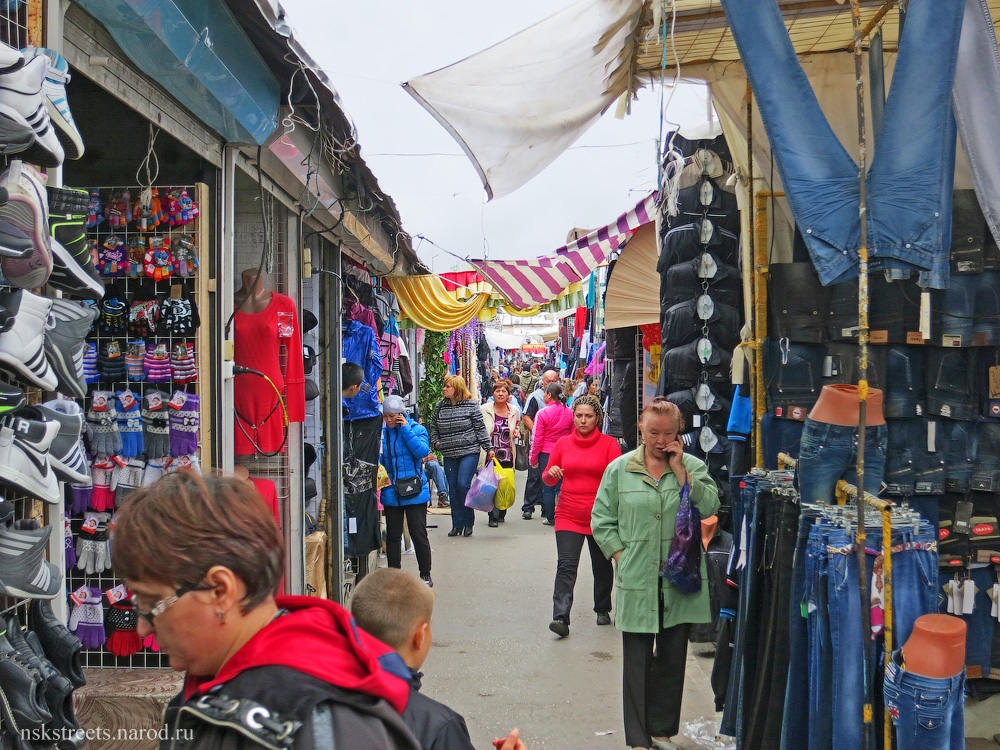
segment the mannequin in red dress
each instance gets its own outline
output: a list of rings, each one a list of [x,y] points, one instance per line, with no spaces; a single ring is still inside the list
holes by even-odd
[[[265,374],[283,396],[288,422],[303,422],[305,415],[305,395],[301,335],[296,304],[290,297],[265,289],[263,275],[253,268],[241,272],[242,286],[234,295],[235,308],[233,333],[235,364]],[[270,383],[259,375],[238,373],[234,383],[234,395],[236,420],[234,455],[281,452],[285,449],[284,412]]]

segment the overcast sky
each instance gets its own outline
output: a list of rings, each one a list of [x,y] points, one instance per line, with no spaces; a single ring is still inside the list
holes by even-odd
[[[400,87],[399,83],[461,60],[571,5],[573,0],[506,0],[496,3],[473,0],[280,0],[297,38],[332,81],[356,125],[363,155],[382,187],[394,200],[410,235],[421,234],[457,256],[502,259],[529,258],[556,250],[573,227],[592,228],[610,222],[655,188],[655,146],[659,128],[659,93],[654,89],[643,89],[626,120],[616,120],[610,112],[586,135],[541,174],[513,194],[488,202],[477,173],[458,145],[437,122]],[[682,86],[671,103],[670,116],[688,125],[706,121],[703,88]],[[422,259],[437,273],[464,266],[428,242],[413,241]]]

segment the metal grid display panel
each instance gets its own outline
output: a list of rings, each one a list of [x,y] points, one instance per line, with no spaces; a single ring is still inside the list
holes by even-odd
[[[234,267],[236,274],[234,288],[238,290],[242,285],[242,271],[255,270],[260,266],[262,257],[267,253],[261,278],[265,288],[286,295],[290,295],[287,264],[288,248],[288,212],[284,205],[265,189],[261,190],[255,178],[237,170],[235,182]],[[287,516],[290,499],[290,469],[287,446],[285,451],[278,456],[248,455],[235,456],[234,463],[247,468],[251,476],[269,480],[275,484],[283,521],[283,528],[287,528]],[[283,352],[281,364],[283,370],[286,365],[286,356]]]
[[[124,276],[103,276],[106,289],[105,301],[115,296],[125,302],[127,312],[138,290],[150,291],[159,304],[169,298],[174,287],[183,288],[183,296],[191,300],[200,317],[203,308],[200,297],[201,251],[204,246],[198,230],[203,221],[170,227],[168,220],[148,231],[140,231],[135,220],[114,227],[105,218],[86,231],[95,249],[120,243],[129,251],[132,262]],[[160,344],[169,352],[177,345],[192,345],[196,364],[201,358],[210,354],[199,349],[196,329],[190,336],[173,336],[163,327],[162,320],[148,336],[139,336],[130,331],[126,336],[112,335],[102,329],[99,317],[88,338],[101,353],[111,341],[119,342],[123,356],[132,342],[142,340],[148,349]],[[169,396],[178,391],[198,395],[202,386],[197,375],[190,381],[182,384],[174,381],[152,382],[130,379],[110,380],[102,372],[98,381],[90,385],[85,409],[90,405],[93,392],[99,390],[120,392],[129,389],[141,400],[151,390],[161,391]],[[166,668],[169,661],[162,654],[147,647],[130,656],[116,656],[105,647],[83,651],[83,666],[105,668]],[[106,592],[121,583],[110,569],[90,576],[74,567],[67,571],[67,591],[72,592],[85,585],[99,588]],[[139,264],[140,250],[155,247],[172,251],[170,257],[178,263],[169,267],[170,275],[157,280],[147,275],[145,263]],[[105,217],[110,214],[111,206],[127,192],[133,203],[143,190],[135,185],[96,188]],[[174,258],[173,252],[182,236],[192,240],[198,265],[194,270],[189,265],[185,276],[180,273],[179,266],[183,256]],[[185,189],[191,197],[197,193],[194,185],[180,186],[161,186],[157,189],[163,199],[171,192],[178,194]],[[86,517],[85,512],[69,515],[75,545]],[[110,637],[111,631],[108,621],[108,600],[103,600],[106,628]],[[201,418],[208,414],[208,404],[200,403]],[[159,266],[161,274],[167,266]],[[142,261],[147,258],[143,250]]]

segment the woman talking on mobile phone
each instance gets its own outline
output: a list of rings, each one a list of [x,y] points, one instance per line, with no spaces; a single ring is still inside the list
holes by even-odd
[[[670,738],[678,733],[689,625],[711,621],[705,558],[701,555],[700,570],[702,584],[698,593],[684,593],[660,575],[661,564],[668,558],[683,490],[704,519],[719,509],[718,488],[701,459],[685,454],[681,437],[685,421],[678,407],[660,396],[644,407],[640,421],[642,442],[638,448],[613,461],[603,475],[592,513],[592,529],[595,540],[605,555],[616,562],[615,626],[623,633],[623,701],[626,744],[633,748],[673,748]]]

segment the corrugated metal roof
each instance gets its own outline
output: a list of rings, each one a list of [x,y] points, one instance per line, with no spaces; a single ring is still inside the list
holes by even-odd
[[[673,46],[667,45],[667,73],[676,64],[674,49],[682,67],[703,63],[737,61],[739,57],[735,43],[728,28],[720,0],[676,0],[676,15]],[[850,2],[839,3],[834,0],[778,0],[795,50],[800,54],[850,50],[854,39]],[[661,66],[663,49],[659,35],[653,29],[653,3],[660,0],[649,0],[645,9],[640,32],[642,40],[638,45],[634,59],[636,70],[644,80],[649,73],[658,74]],[[861,22],[863,26],[873,26],[880,21],[883,25],[883,40],[885,52],[895,52],[898,44],[898,3],[894,0],[862,0]],[[1000,0],[988,0],[994,22],[1000,19]]]

